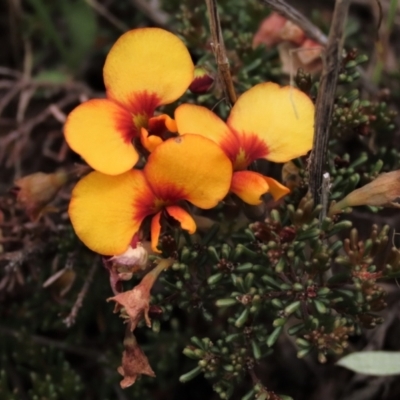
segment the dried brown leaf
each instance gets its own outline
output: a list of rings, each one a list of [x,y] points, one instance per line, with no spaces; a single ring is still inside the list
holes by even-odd
[[[150,365],[146,356],[143,352],[138,345],[135,337],[130,330],[127,330],[124,341],[124,349],[122,359],[122,364],[117,370],[124,378],[120,383],[122,389],[129,387],[135,383],[137,379],[141,375],[147,375],[155,378],[155,374]]]

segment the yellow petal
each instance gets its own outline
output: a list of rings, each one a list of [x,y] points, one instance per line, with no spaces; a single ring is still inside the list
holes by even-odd
[[[185,92],[193,79],[194,67],[189,53],[182,41],[176,36],[169,32],[158,28],[142,28],[129,31],[122,35],[112,47],[107,57],[103,72],[108,97],[112,98],[136,114],[142,112],[144,106],[153,108],[152,112],[145,112],[151,117],[156,106],[173,102]],[[153,99],[149,103],[138,98],[145,93]]]
[[[191,104],[181,104],[175,111],[174,115],[177,126],[178,133],[181,135],[186,134],[197,134],[207,138],[215,142],[220,145],[227,137],[231,135],[230,129],[227,126],[218,116],[208,109],[204,107]]]
[[[214,207],[225,197],[229,189],[232,173],[232,164],[221,149],[215,143],[208,139],[198,135],[187,134],[176,138],[169,139],[157,147],[149,157],[143,171],[156,196],[165,202],[170,204],[180,200],[188,200],[198,207],[206,209]]]
[[[289,193],[290,193],[290,189],[280,183],[274,179],[269,177],[264,177],[265,180],[269,186],[269,192],[273,197],[275,201],[278,200]]]
[[[243,94],[237,101],[232,109],[227,124],[236,131],[239,137],[254,134],[265,144],[268,150],[264,158],[277,162],[285,162],[307,153],[312,147],[314,124],[314,105],[308,96],[299,90],[290,86],[282,87],[273,83],[263,83],[255,86]]]
[[[233,173],[232,181],[230,190],[245,202],[251,205],[257,205],[262,202],[261,197],[263,194],[267,193],[269,189],[269,185],[266,181],[264,176],[256,172],[250,171],[238,171]]]
[[[131,115],[124,109],[112,101],[105,99],[94,99],[81,104],[70,113],[67,119],[64,130],[65,138],[70,147],[84,159],[93,168],[98,171],[111,175],[115,175],[120,174],[129,170],[135,165],[139,157],[137,152],[131,142],[134,136],[133,124]]]
[[[73,190],[69,210],[69,215],[76,234],[91,250],[104,255],[116,255],[124,253],[127,249],[133,236],[139,229],[141,223],[146,216],[153,213],[154,196],[149,187],[142,171],[132,170],[117,176],[111,176],[96,172],[91,173],[79,181]]]
[[[191,234],[195,233],[196,229],[196,224],[194,220],[191,215],[182,208],[178,206],[167,206],[166,209],[167,213],[176,220],[180,223],[182,229],[186,230]]]
[[[232,162],[235,162],[237,155],[240,150],[240,144],[237,139],[237,137],[224,122],[218,116],[208,109],[204,107],[190,104],[182,104],[176,109],[174,114],[178,132],[180,135],[187,134],[197,134],[207,138],[217,143],[223,150]]]
[[[157,248],[159,240],[159,238],[161,230],[161,225],[160,221],[161,217],[161,211],[154,215],[151,221],[151,247],[153,251],[157,253],[161,253],[161,251]]]

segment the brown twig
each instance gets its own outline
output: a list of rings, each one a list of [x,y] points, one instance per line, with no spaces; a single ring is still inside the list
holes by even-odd
[[[338,76],[342,57],[344,28],[349,6],[349,0],[336,0],[326,51],[323,57],[323,69],[316,102],[315,124],[313,148],[310,157],[309,169],[310,189],[316,206],[320,203],[323,173],[326,163],[326,157],[328,146],[330,127]]]
[[[131,2],[136,8],[157,25],[166,29],[171,29],[171,27],[168,27],[168,23],[169,15],[162,10],[155,2],[147,0],[131,0]]]
[[[206,0],[209,17],[212,40],[211,45],[217,62],[218,72],[225,96],[231,105],[231,106],[235,103],[237,98],[230,71],[228,58],[226,52],[217,8],[216,0]]]
[[[0,162],[3,162],[4,157],[7,157],[6,165],[10,167],[20,155],[23,148],[27,145],[31,131],[38,125],[46,121],[52,114],[52,104],[38,114],[22,123],[17,129],[10,131],[7,135],[0,139]],[[63,108],[79,101],[81,94],[80,92],[68,94],[57,102],[55,104],[59,109]],[[10,152],[10,147],[13,150]],[[14,143],[13,147],[10,146]]]
[[[330,189],[331,183],[330,178],[330,174],[327,172],[323,174],[322,178],[321,195],[321,199],[322,209],[320,215],[320,222],[321,222],[326,218],[327,214],[329,199]]]
[[[284,1],[280,0],[260,0],[264,3],[268,4],[271,8],[291,21],[300,27],[305,33],[307,37],[314,40],[324,46],[327,44],[328,40],[327,36],[317,27],[296,9],[288,4]]]
[[[5,107],[14,99],[14,97],[24,90],[39,89],[67,90],[65,91],[79,91],[90,96],[93,92],[84,84],[80,82],[74,82],[58,83],[43,81],[37,81],[29,79],[22,78],[17,81],[5,81],[10,82],[11,90],[3,96],[0,102],[0,117]]]
[[[81,307],[82,307],[83,301],[88,291],[93,280],[94,275],[96,271],[99,266],[99,261],[97,257],[96,257],[91,267],[80,292],[79,293],[70,313],[63,321],[67,327],[71,327],[75,323],[77,315]]]
[[[95,0],[85,0],[85,1],[89,6],[93,8],[95,12],[96,12],[104,18],[111,24],[121,32],[125,32],[130,29],[129,28],[125,23],[120,20],[108,11],[107,8]]]
[[[0,75],[3,75],[19,79],[20,78],[22,77],[22,73],[20,71],[9,68],[8,67],[0,66]]]
[[[13,337],[18,340],[26,342],[28,340],[36,344],[43,345],[56,348],[60,350],[76,354],[83,357],[92,358],[104,361],[106,358],[105,354],[91,349],[70,344],[66,342],[61,341],[38,335],[30,335],[26,333],[19,330],[15,330],[4,326],[0,326],[0,335],[4,335]]]

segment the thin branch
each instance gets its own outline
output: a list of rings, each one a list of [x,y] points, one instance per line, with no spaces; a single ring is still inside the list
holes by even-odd
[[[168,23],[169,15],[162,10],[160,6],[159,1],[155,0],[131,0],[131,3],[141,12],[148,18],[158,26],[167,29],[171,29],[168,27]]]
[[[325,54],[323,57],[323,68],[316,103],[314,141],[309,163],[310,189],[316,206],[320,203],[323,173],[326,163],[326,156],[328,147],[329,133],[334,102],[334,97],[336,89],[338,76],[342,57],[344,28],[349,6],[349,0],[336,0],[332,22]]]
[[[7,158],[6,164],[9,168],[19,157],[23,148],[27,143],[31,131],[38,125],[46,121],[48,117],[52,116],[51,106],[48,106],[42,111],[30,119],[21,124],[18,128],[10,132],[5,136],[0,139],[0,161],[1,163],[6,156]],[[72,103],[79,101],[80,93],[73,93],[67,95],[56,103],[55,104],[60,108],[66,107]],[[13,147],[10,146],[14,143]]]
[[[116,17],[107,10],[107,8],[95,0],[85,0],[86,3],[91,7],[100,15],[104,18],[117,29],[122,32],[125,32],[129,30],[129,27],[123,22]]]
[[[3,75],[19,79],[22,77],[22,73],[20,71],[9,68],[2,66],[0,66],[0,75]]]
[[[322,209],[320,215],[320,222],[321,222],[326,218],[327,214],[329,200],[330,188],[330,175],[327,171],[326,173],[324,173],[322,178],[321,199]]]
[[[80,91],[85,94],[90,95],[93,93],[84,83],[78,82],[70,82],[56,83],[49,81],[37,81],[29,79],[22,78],[17,81],[12,81],[11,89],[1,98],[0,105],[0,117],[5,107],[21,92],[21,91],[35,89],[35,90],[43,88],[45,89],[64,90],[68,91],[73,90]]]
[[[219,76],[225,96],[230,102],[231,106],[235,103],[237,98],[230,71],[228,58],[226,52],[217,8],[216,0],[206,0],[209,17],[212,40],[211,44],[217,64]]]
[[[96,271],[99,266],[99,261],[97,257],[96,257],[91,267],[80,292],[79,293],[70,313],[63,321],[67,327],[71,327],[75,323],[77,315],[79,311],[83,304],[83,301],[88,291],[93,280],[94,275]]]
[[[271,8],[291,21],[300,27],[305,33],[308,38],[312,39],[317,42],[324,46],[328,43],[328,39],[326,35],[317,27],[296,9],[288,4],[284,1],[280,0],[260,0],[264,3],[268,4]]]
[[[36,335],[30,335],[25,332],[21,332],[4,326],[0,326],[0,335],[4,335],[13,337],[17,340],[26,342],[27,340],[31,342],[37,344],[52,347],[71,353],[84,357],[96,359],[100,361],[105,361],[106,357],[104,353],[84,347],[77,346],[69,343],[49,338],[44,336]]]

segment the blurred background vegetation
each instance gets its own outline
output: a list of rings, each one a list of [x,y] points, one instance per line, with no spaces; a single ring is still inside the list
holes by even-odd
[[[366,378],[335,366],[336,356],[328,352],[326,360],[316,352],[299,359],[296,355],[299,349],[290,335],[282,334],[272,351],[268,348],[278,339],[270,336],[278,325],[279,310],[287,309],[289,303],[275,304],[275,312],[264,311],[258,325],[248,324],[248,308],[221,308],[216,301],[225,299],[225,306],[236,304],[229,300],[231,292],[249,289],[262,273],[233,251],[241,243],[254,243],[257,229],[249,230],[246,224],[227,246],[222,235],[203,239],[200,245],[187,241],[185,250],[180,248],[176,265],[155,288],[153,302],[159,306],[159,315],[153,315],[153,328],[136,329],[137,340],[147,355],[157,378],[144,377],[124,392],[119,386],[120,377],[116,370],[120,363],[125,326],[105,300],[111,295],[108,276],[97,256],[89,252],[76,237],[69,223],[66,211],[72,183],[61,191],[55,202],[58,212],[46,215],[38,222],[30,222],[10,191],[16,179],[38,171],[50,173],[81,160],[67,148],[61,130],[66,115],[80,102],[93,97],[104,97],[102,67],[108,51],[117,38],[128,29],[146,26],[159,26],[178,34],[186,43],[195,62],[205,66],[214,74],[216,69],[212,52],[205,3],[198,0],[2,0],[0,6],[0,234],[0,400],[133,399],[179,400],[183,399],[254,398],[258,379],[272,391],[289,395],[296,399],[391,400],[400,397],[400,382],[393,378]],[[352,55],[344,60],[334,115],[329,169],[333,180],[331,199],[339,198],[376,177],[378,173],[398,169],[400,164],[398,117],[400,94],[399,53],[400,17],[397,1],[356,0],[351,3],[345,46]],[[253,38],[260,24],[272,12],[264,2],[257,0],[219,0],[220,18],[236,90],[241,93],[257,83],[270,80],[286,85],[292,79],[314,99],[317,92],[318,72],[312,75],[295,71],[292,76],[282,72],[282,61],[277,48],[253,47]],[[380,286],[387,294],[385,308],[366,321],[351,317],[351,324],[343,321],[351,350],[372,349],[399,350],[400,311],[400,291],[392,275],[388,274]],[[359,231],[360,240],[380,238],[387,245],[400,245],[394,230],[400,226],[398,212],[364,207],[346,216]],[[217,349],[224,361],[224,374],[198,375],[197,362],[185,356],[197,348],[207,352],[209,341],[211,337]],[[332,1],[293,1],[289,3],[302,12],[327,34],[334,6]],[[211,92],[203,94],[187,93],[179,102],[189,101],[207,105],[224,118],[230,110],[217,83]],[[274,231],[280,218],[286,226],[305,223],[288,214],[293,210],[305,208],[301,187],[270,219],[268,228]],[[206,247],[208,257],[216,249],[214,265],[202,275],[187,267]],[[250,361],[256,364],[257,376],[246,373],[232,376],[232,383],[226,376],[233,364],[245,364]],[[324,228],[339,241],[343,239],[340,232],[352,225],[347,222],[338,228],[333,224]],[[234,351],[225,345],[231,324],[240,329],[228,341],[235,343]],[[316,239],[310,222],[299,241]],[[337,247],[320,263],[328,265],[340,255]],[[248,288],[230,278],[228,272],[239,265],[243,267],[235,272]],[[332,303],[324,299],[317,307],[319,318]],[[280,167],[267,165],[258,166],[279,177]],[[299,175],[304,179],[305,160],[298,160]],[[313,350],[306,343],[300,342],[304,355]],[[192,375],[183,384],[178,379],[189,370]],[[240,219],[237,210],[232,210],[232,221]],[[220,264],[222,258],[228,260],[225,271]],[[354,230],[349,239],[358,244]],[[176,104],[164,108],[170,113]],[[364,71],[359,78],[359,65]]]

